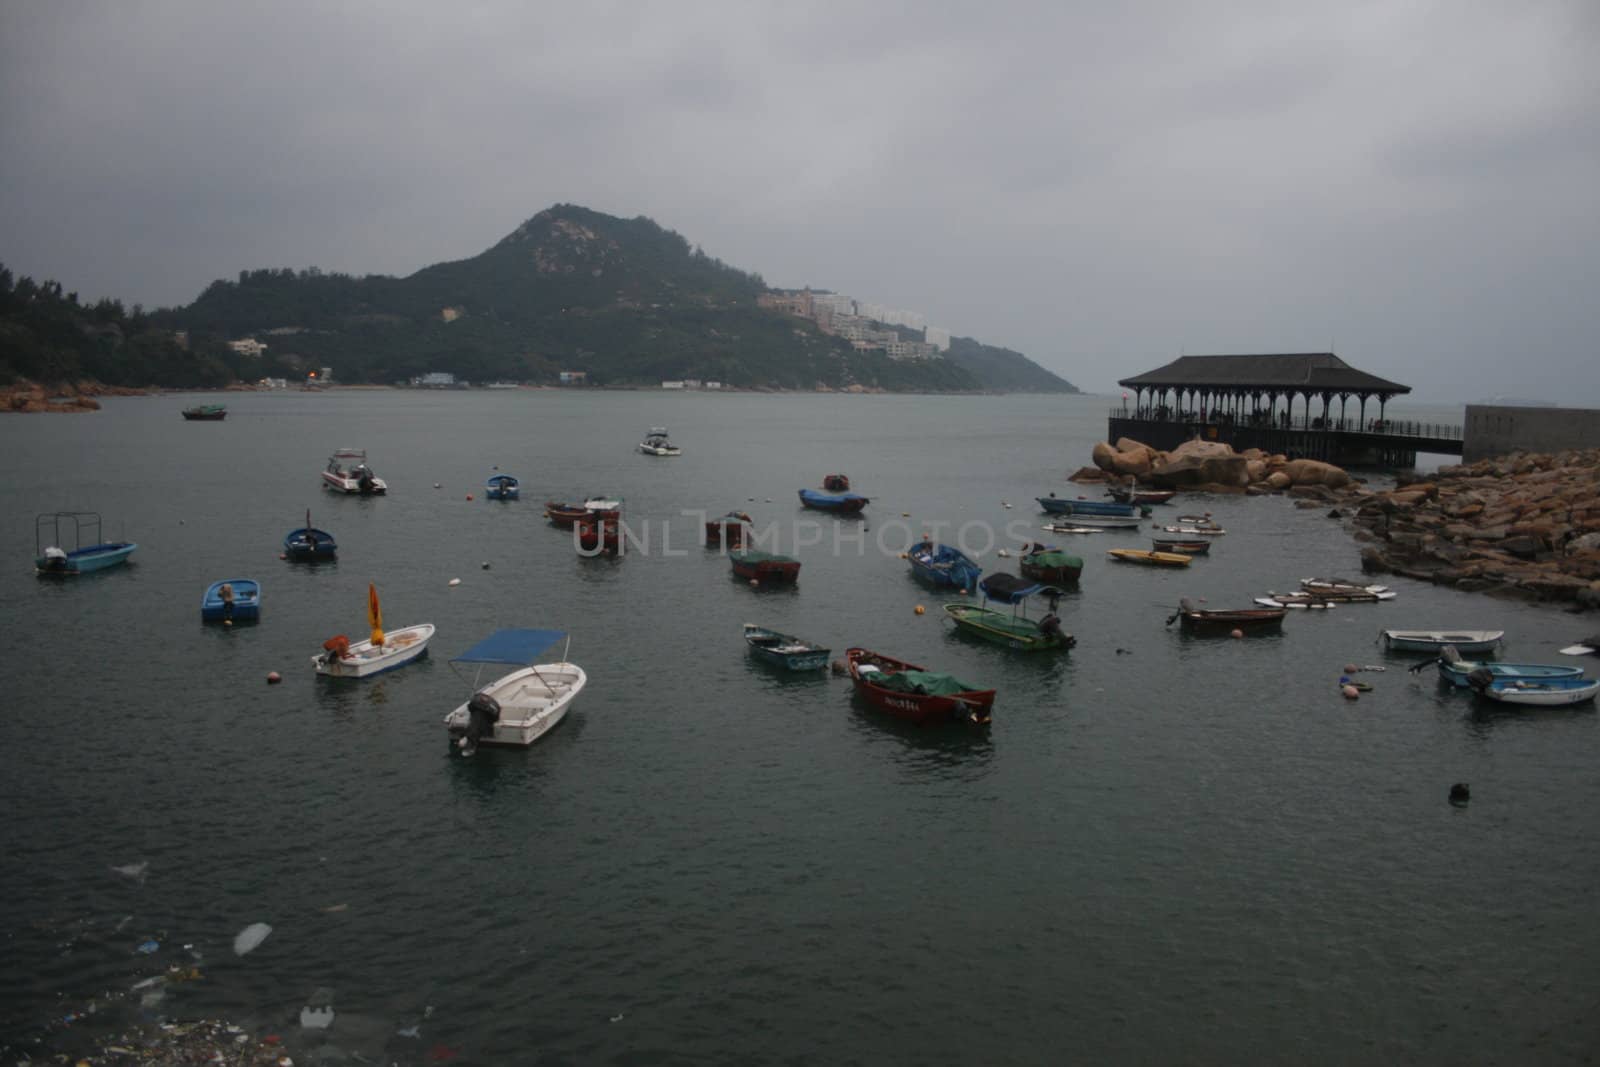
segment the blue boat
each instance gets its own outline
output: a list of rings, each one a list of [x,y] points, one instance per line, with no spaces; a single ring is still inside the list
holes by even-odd
[[[858,513],[870,502],[868,498],[851,492],[833,493],[810,489],[802,489],[797,492],[801,502],[805,507],[838,513],[852,514]]]
[[[201,602],[201,616],[203,621],[221,621],[226,622],[259,620],[260,611],[260,586],[256,580],[247,578],[234,578],[214,582],[206,590]]]
[[[39,575],[68,576],[101,570],[124,563],[137,547],[136,543],[123,541],[101,542],[101,516],[96,512],[58,512],[38,515],[36,519],[36,570]],[[64,548],[63,527],[70,522],[73,534],[73,549]],[[46,528],[52,530],[48,536],[43,533]]]
[[[1148,517],[1152,512],[1148,506],[1132,503],[1098,500],[1073,500],[1051,496],[1036,499],[1045,512],[1053,514],[1109,516],[1114,517]]]
[[[283,540],[284,556],[291,561],[312,562],[335,560],[337,553],[337,545],[333,536],[326,531],[312,527],[308,509],[305,526],[290,531]]]
[[[983,570],[957,549],[946,545],[924,541],[911,549],[907,557],[915,575],[932,585],[967,590],[974,589]]]
[[[520,484],[517,478],[508,474],[494,474],[487,479],[485,491],[486,497],[491,500],[511,500],[518,499],[520,494]]]
[[[786,635],[751,623],[745,623],[744,634],[748,647],[761,661],[792,671],[805,671],[827,668],[831,653],[830,649],[790,635]]]
[[[1430,662],[1437,662],[1439,679],[1460,688],[1471,688],[1470,676],[1476,671],[1486,671],[1497,682],[1503,680],[1514,682],[1540,682],[1556,679],[1581,677],[1584,673],[1582,667],[1562,665],[1522,664],[1464,660],[1452,646],[1435,661],[1425,661],[1410,669],[1414,673],[1426,668]]]

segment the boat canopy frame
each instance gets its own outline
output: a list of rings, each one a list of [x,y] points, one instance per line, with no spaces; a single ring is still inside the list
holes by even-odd
[[[66,548],[61,542],[60,532],[63,520],[71,520],[74,533],[74,546],[69,552],[78,551],[85,547],[82,534],[85,529],[93,530],[93,537],[88,547],[108,543],[103,540],[102,521],[100,513],[83,511],[40,513],[36,518],[36,555],[42,555],[47,547]],[[47,545],[44,540],[43,531],[47,526],[52,530],[52,539]]]
[[[488,665],[506,665],[533,669],[534,673],[553,695],[556,689],[537,670],[536,658],[557,643],[565,642],[562,657],[563,664],[569,662],[570,634],[559,630],[511,628],[499,630],[449,660],[450,668],[472,687],[474,694],[480,690],[483,670]],[[470,681],[458,664],[473,664],[476,668]]]

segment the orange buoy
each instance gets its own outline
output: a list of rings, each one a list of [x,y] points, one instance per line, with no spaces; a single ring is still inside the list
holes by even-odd
[[[919,616],[924,614],[925,610],[924,606],[919,604],[915,606],[914,613]]]
[[[473,494],[467,494],[465,499],[468,501],[472,501],[474,498]]]
[[[1341,690],[1342,694],[1348,700],[1355,700],[1359,699],[1359,690],[1353,685],[1344,685]]]
[[[278,684],[281,680],[281,675],[275,671],[271,671],[266,677],[267,684]]]
[[[1241,629],[1236,628],[1230,631],[1230,637],[1237,639],[1242,638],[1244,635]]]

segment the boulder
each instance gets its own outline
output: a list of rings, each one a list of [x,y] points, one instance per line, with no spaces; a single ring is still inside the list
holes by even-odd
[[[1083,467],[1067,477],[1069,481],[1098,483],[1109,481],[1107,473],[1097,467]]]
[[[1274,490],[1285,490],[1291,486],[1292,480],[1288,474],[1282,470],[1278,470],[1268,475],[1265,480],[1267,485]]]
[[[1149,474],[1152,468],[1152,456],[1148,450],[1136,450],[1124,452],[1119,451],[1112,458],[1111,470],[1117,474],[1139,478]]]
[[[1147,479],[1157,485],[1169,488],[1181,488],[1207,483],[1215,483],[1225,486],[1242,488],[1250,482],[1247,462],[1242,456],[1233,454],[1209,456],[1179,455],[1175,450],[1168,460],[1152,468]]]
[[[1259,457],[1246,456],[1247,468],[1251,482],[1260,482],[1267,476],[1267,463]]]
[[[1213,457],[1220,458],[1238,457],[1230,445],[1224,442],[1203,440],[1199,438],[1193,438],[1172,449],[1168,454],[1170,459],[1193,456],[1209,458]]]
[[[1114,471],[1115,458],[1118,454],[1112,446],[1104,442],[1098,442],[1093,446],[1092,455],[1092,461],[1096,467],[1104,471]]]
[[[1337,466],[1320,461],[1307,459],[1299,459],[1287,463],[1284,469],[1289,475],[1294,485],[1325,485],[1331,487],[1338,487],[1348,484],[1351,479],[1347,472]]]

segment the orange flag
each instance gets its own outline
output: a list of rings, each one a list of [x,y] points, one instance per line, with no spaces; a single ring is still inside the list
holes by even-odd
[[[384,637],[380,603],[374,584],[369,583],[368,613],[368,619],[371,630],[371,641],[372,645],[381,647],[384,643]]]

